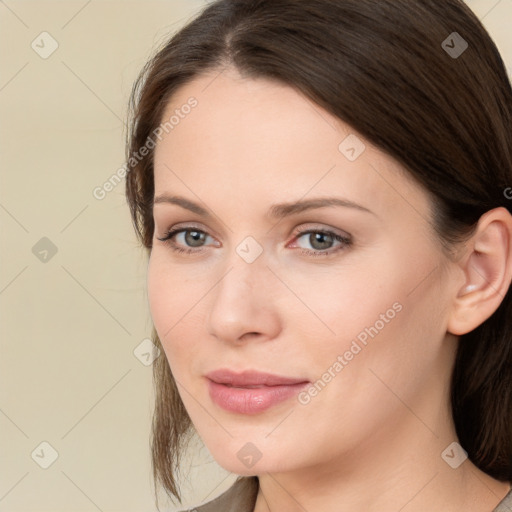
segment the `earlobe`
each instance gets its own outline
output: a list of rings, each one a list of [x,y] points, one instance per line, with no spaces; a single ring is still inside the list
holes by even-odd
[[[510,286],[512,278],[512,217],[508,210],[500,207],[486,212],[480,219],[474,234],[466,243],[467,253],[465,257],[458,262],[464,274],[464,284],[460,287],[454,300],[448,324],[448,331],[455,335],[463,335],[473,330],[490,317],[498,308],[505,296]]]

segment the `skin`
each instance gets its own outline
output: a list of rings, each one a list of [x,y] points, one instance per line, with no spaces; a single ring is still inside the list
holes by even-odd
[[[506,248],[512,230],[510,216],[500,209],[489,216],[475,237],[452,259],[444,252],[431,226],[432,213],[428,196],[392,159],[358,135],[367,147],[355,161],[349,161],[337,147],[354,130],[288,86],[267,80],[243,78],[232,68],[203,75],[183,87],[171,98],[164,119],[194,95],[199,105],[157,144],[155,151],[155,196],[182,196],[209,210],[210,219],[171,203],[154,204],[155,234],[148,270],[148,291],[151,314],[186,408],[200,437],[219,464],[236,475],[259,475],[260,485],[255,511],[362,511],[491,511],[509,490],[509,485],[487,476],[468,460],[453,470],[440,455],[457,438],[449,405],[449,382],[459,334],[470,329],[470,303],[484,319],[498,307],[499,298],[489,299],[488,287],[501,261],[501,281],[491,283],[501,291],[511,282],[510,255]],[[305,406],[294,398],[253,416],[226,412],[210,400],[205,374],[218,368],[251,369],[317,382],[364,329],[374,325],[397,302],[402,308]],[[272,204],[333,195],[362,205],[371,212],[349,207],[327,207],[306,211],[276,221],[267,214]],[[199,246],[183,232],[173,238],[178,247],[202,251],[194,254],[174,252],[168,242],[160,241],[172,227],[188,227],[208,234]],[[320,245],[313,236],[296,234],[296,228],[329,230],[352,239],[348,245],[329,238]],[[247,263],[235,250],[248,235],[255,239],[263,251],[253,263]],[[256,446],[262,458],[250,469],[236,455],[248,441]],[[484,244],[496,258],[475,262],[472,248]],[[319,253],[332,250],[332,255],[301,255],[301,249]]]

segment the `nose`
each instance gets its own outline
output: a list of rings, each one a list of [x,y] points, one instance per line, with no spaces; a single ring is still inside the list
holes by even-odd
[[[234,253],[228,268],[212,291],[210,299],[210,309],[207,321],[207,327],[210,335],[226,343],[237,344],[250,340],[264,341],[273,339],[279,334],[281,326],[279,307],[277,297],[279,290],[277,279],[267,266],[262,254],[255,262],[248,263]]]

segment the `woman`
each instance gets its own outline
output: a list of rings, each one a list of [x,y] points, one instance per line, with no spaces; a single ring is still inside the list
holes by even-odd
[[[175,35],[145,67],[132,93],[132,127],[128,139],[127,196],[137,233],[149,253],[148,292],[156,345],[166,354],[154,363],[156,394],[152,444],[154,477],[170,495],[181,499],[176,478],[186,441],[195,430],[220,466],[241,476],[228,492],[195,510],[277,511],[510,511],[512,507],[512,305],[510,287],[512,276],[512,91],[500,54],[476,16],[459,0],[216,0]]]

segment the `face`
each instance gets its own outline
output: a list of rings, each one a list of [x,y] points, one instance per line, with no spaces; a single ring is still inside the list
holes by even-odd
[[[447,308],[452,291],[448,265],[430,222],[432,216],[428,197],[390,157],[380,152],[354,130],[290,87],[269,80],[241,78],[233,68],[196,78],[174,95],[163,117],[166,121],[178,110],[179,118],[157,144],[155,151],[155,230],[148,271],[148,290],[151,314],[185,406],[200,437],[219,464],[238,475],[297,470],[354,454],[371,453],[372,447],[396,439],[397,428],[419,429],[418,423],[411,424],[410,406],[420,418],[431,411],[433,399],[445,393],[454,345],[446,342]],[[193,96],[194,108],[184,108]]]

